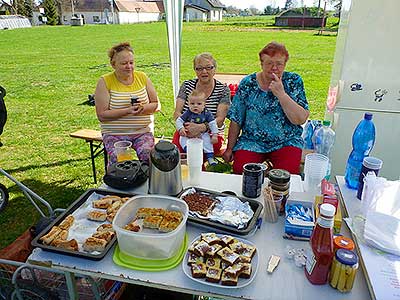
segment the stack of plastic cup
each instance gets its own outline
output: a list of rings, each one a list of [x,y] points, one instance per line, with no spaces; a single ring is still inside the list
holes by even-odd
[[[196,138],[192,138],[187,140],[187,162],[189,169],[189,181],[192,186],[198,185],[203,163],[203,141],[200,139]]]
[[[327,170],[329,161],[329,158],[324,155],[316,153],[310,153],[305,156],[304,172],[304,176],[305,190],[312,193],[319,194],[319,190],[321,181],[326,175]]]

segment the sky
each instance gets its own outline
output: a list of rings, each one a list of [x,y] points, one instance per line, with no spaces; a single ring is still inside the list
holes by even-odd
[[[250,8],[248,7],[253,6],[260,10],[263,10],[266,6],[270,5],[274,7],[278,7],[283,8],[286,1],[284,0],[220,0],[220,2],[227,6],[234,6],[241,9]],[[312,4],[316,1],[314,0],[299,0],[295,1],[299,4],[302,2],[307,6],[315,6]],[[321,1],[321,6],[323,5],[323,1]]]

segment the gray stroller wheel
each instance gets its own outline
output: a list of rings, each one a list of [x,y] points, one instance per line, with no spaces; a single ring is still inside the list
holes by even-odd
[[[9,194],[7,188],[2,184],[0,184],[0,213],[6,207],[8,202],[9,196]]]

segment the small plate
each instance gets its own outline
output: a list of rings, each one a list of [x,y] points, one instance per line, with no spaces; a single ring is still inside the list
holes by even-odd
[[[223,288],[228,289],[232,289],[241,288],[246,286],[250,284],[254,279],[257,273],[259,264],[258,249],[257,249],[253,257],[251,262],[252,266],[252,271],[251,275],[249,279],[243,278],[239,278],[237,286],[227,286],[220,283],[214,283],[206,281],[205,278],[196,278],[192,277],[191,272],[191,268],[188,264],[188,250],[182,263],[182,269],[186,276],[195,281],[206,285]],[[256,247],[253,243],[247,240],[232,236],[236,239],[246,244]],[[191,245],[197,240],[201,238],[201,236],[197,236],[190,244]],[[217,234],[218,238],[228,234]]]

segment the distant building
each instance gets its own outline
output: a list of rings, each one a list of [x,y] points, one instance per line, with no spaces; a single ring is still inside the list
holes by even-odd
[[[222,21],[223,12],[226,7],[218,0],[185,0],[184,13],[184,20],[187,21],[212,21],[210,22],[217,21]]]
[[[71,19],[73,16],[82,18],[84,24],[107,24],[111,23],[118,24],[128,24],[133,23],[158,21],[163,17],[164,13],[163,0],[141,0],[137,1],[129,0],[70,0],[74,1],[73,12],[72,11],[72,5],[70,1],[63,1],[60,8],[61,12],[61,23],[64,25],[71,25]],[[39,17],[40,15],[39,11],[35,11],[33,21],[33,25],[40,25]]]
[[[294,9],[291,9],[284,11],[279,14],[275,17],[275,26],[296,27],[321,27],[323,21],[323,26],[327,25],[326,24],[326,18],[321,17],[317,17],[311,16],[309,11],[305,10],[302,14]]]

